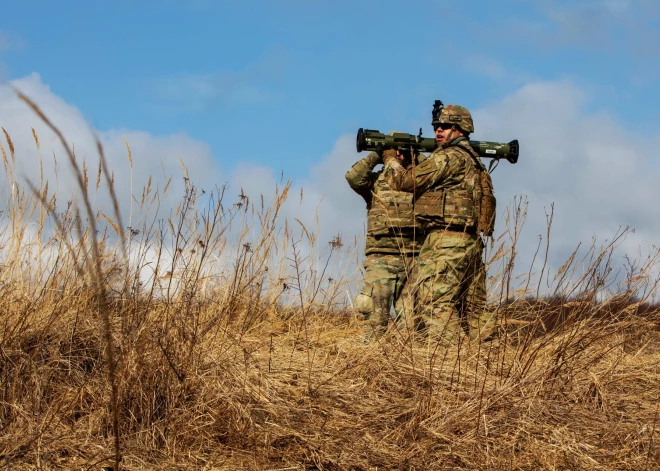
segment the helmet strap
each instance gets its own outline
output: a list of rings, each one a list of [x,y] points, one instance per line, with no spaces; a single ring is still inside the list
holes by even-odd
[[[447,147],[453,142],[452,136],[453,137],[454,132],[456,131],[456,126],[454,125],[452,125],[450,134],[449,135],[443,144],[442,148]]]

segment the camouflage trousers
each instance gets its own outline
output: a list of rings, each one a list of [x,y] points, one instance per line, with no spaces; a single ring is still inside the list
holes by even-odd
[[[408,288],[410,285],[407,281],[414,278],[412,274],[415,267],[415,259],[414,255],[390,254],[368,254],[364,263],[365,275],[361,290],[355,301],[355,307],[363,316],[369,327],[376,332],[384,332],[387,328],[390,318],[390,311],[393,304],[398,317],[404,312],[412,310],[412,294]]]
[[[412,314],[415,330],[428,336],[429,340],[436,340],[448,344],[458,343],[466,334],[470,340],[483,340],[494,334],[495,324],[495,317],[486,311],[486,273],[482,255],[484,245],[480,236],[459,232],[438,230],[429,232],[421,248],[417,264],[418,276],[414,286],[415,308]]]

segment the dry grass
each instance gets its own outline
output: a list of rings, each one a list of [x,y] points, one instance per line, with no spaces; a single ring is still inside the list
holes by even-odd
[[[610,268],[617,241],[574,254],[559,272],[546,279],[543,300],[532,275],[513,280],[516,242],[524,217],[524,204],[512,207],[508,227],[490,253],[492,272],[501,267],[490,288],[501,322],[501,337],[492,342],[443,348],[425,344],[401,327],[376,342],[363,344],[358,318],[343,306],[350,277],[340,277],[350,251],[339,238],[320,244],[310,229],[279,220],[279,212],[289,192],[286,184],[268,205],[250,202],[244,195],[229,204],[223,188],[202,197],[191,184],[169,220],[146,220],[123,236],[117,211],[102,212],[85,206],[90,200],[84,163],[80,166],[81,207],[56,208],[45,182],[30,192],[12,180],[13,145],[7,143],[12,155],[5,158],[10,193],[1,216],[0,325],[0,465],[10,469],[116,469],[119,454],[122,469],[373,470],[495,469],[510,470],[650,470],[660,468],[660,452],[655,445],[660,387],[660,338],[658,310],[649,301],[656,287],[657,254],[627,268],[618,279]],[[160,196],[145,188],[139,208],[145,212]],[[96,190],[113,181],[100,162]]]

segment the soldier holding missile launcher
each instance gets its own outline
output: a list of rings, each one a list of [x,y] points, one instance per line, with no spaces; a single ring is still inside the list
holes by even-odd
[[[474,127],[470,113],[464,108],[456,105],[445,106],[437,99],[433,111],[434,139],[425,139],[419,136],[396,132],[386,136],[376,131],[359,129],[357,139],[357,150],[374,150],[383,158],[384,170],[381,174],[393,192],[407,191],[413,198],[414,227],[417,231],[424,230],[424,240],[418,258],[418,276],[413,280],[409,278],[406,290],[414,293],[414,310],[406,309],[412,316],[416,329],[439,341],[454,343],[467,334],[470,339],[484,339],[493,334],[495,319],[485,311],[486,299],[485,270],[482,258],[483,244],[482,236],[492,236],[495,216],[495,200],[490,176],[478,156],[490,157],[497,161],[502,158],[516,164],[518,157],[518,141],[513,141],[507,144],[473,141],[468,139]],[[418,165],[401,165],[402,150],[415,151],[433,151],[427,160]]]
[[[413,283],[406,283],[413,272],[414,264],[424,236],[414,216],[413,207],[413,193],[393,190],[386,181],[382,172],[374,172],[373,169],[382,162],[381,154],[372,152],[354,165],[346,174],[346,179],[353,190],[362,196],[367,204],[367,228],[363,284],[354,304],[355,309],[363,315],[366,322],[366,335],[370,338],[382,334],[387,328],[390,318],[390,311],[393,304],[397,313],[403,313],[405,301],[412,299],[410,292],[404,293],[404,286],[410,287]],[[414,152],[404,151],[399,153],[401,157],[400,163],[405,167],[412,165],[412,159],[416,159],[421,155]],[[397,133],[389,133],[386,137],[391,137]],[[406,311],[413,307],[408,305]]]

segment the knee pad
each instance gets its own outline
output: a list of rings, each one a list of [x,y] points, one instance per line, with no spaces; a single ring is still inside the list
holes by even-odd
[[[373,302],[372,297],[361,293],[355,298],[354,303],[354,307],[357,311],[366,316],[373,312]]]

